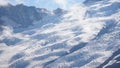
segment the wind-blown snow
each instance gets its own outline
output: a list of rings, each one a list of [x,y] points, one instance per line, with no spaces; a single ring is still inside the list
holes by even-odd
[[[68,13],[63,16],[63,20],[62,20],[58,23],[52,24],[54,23],[47,24],[47,25],[40,28],[37,27],[36,29],[28,30],[25,31],[20,33],[14,33],[12,28],[6,27],[4,27],[4,29],[0,36],[0,42],[1,40],[0,47],[0,68],[38,68],[74,68],[72,67],[81,68],[96,68],[112,55],[112,54],[120,48],[120,30],[119,32],[120,26],[120,18],[119,20],[120,14],[120,3],[118,0],[112,1],[113,0],[106,1],[104,0],[99,2],[91,4],[83,4],[77,5],[72,7]],[[12,44],[8,46],[7,44],[9,44],[8,42],[12,42],[15,44]],[[10,40],[18,39],[17,43],[14,43],[17,41],[12,41]],[[111,11],[112,8],[116,9],[116,11]],[[5,44],[6,40],[9,41]],[[37,24],[33,26],[33,27],[37,25]],[[110,11],[105,11],[108,10]]]
[[[8,4],[8,0],[0,0],[0,6],[7,6]]]

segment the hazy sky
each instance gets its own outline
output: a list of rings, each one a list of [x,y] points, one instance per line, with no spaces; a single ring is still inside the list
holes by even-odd
[[[76,4],[83,2],[85,0],[9,0],[10,3],[14,4],[18,4],[22,3],[26,5],[39,7],[42,8],[46,8],[50,10],[51,10],[55,9],[59,7],[65,9],[67,9]]]

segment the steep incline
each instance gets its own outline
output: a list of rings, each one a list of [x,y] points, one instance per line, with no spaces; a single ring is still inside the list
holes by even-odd
[[[107,68],[111,67],[112,68],[112,61],[114,67],[114,63],[118,63],[119,64],[119,59],[120,39],[120,1],[118,0],[92,0],[95,1],[90,0],[83,3],[84,4],[77,5],[71,8],[69,12],[67,12],[59,22],[53,23],[49,23],[44,25],[40,28],[39,29],[38,24],[40,24],[40,21],[30,28],[34,28],[35,29],[27,30],[27,29],[23,32],[17,33],[13,33],[14,29],[7,27],[5,27],[0,36],[0,40],[2,41],[0,44],[0,68],[51,68],[75,68],[73,67],[80,68],[100,68],[102,67]],[[8,42],[6,46],[6,42],[2,42],[7,40],[11,40],[9,44]],[[48,19],[44,19],[44,21],[48,22]],[[11,42],[15,42],[14,44],[10,44]],[[114,60],[118,60],[118,61],[114,62]],[[52,19],[51,22],[53,21],[54,22]],[[52,17],[47,17],[50,18]]]
[[[31,6],[29,6],[29,7],[22,4],[19,4],[14,6],[9,4],[8,6],[0,6],[0,26],[4,25],[6,26],[10,26],[14,28],[25,28],[23,29],[30,27],[32,27],[35,23],[36,25],[36,21],[37,22],[41,23],[37,25],[39,25],[39,27],[44,26],[42,25],[49,23],[47,22],[51,23],[60,22],[58,21],[62,18],[61,17],[64,13],[65,12],[61,9],[59,9],[54,10],[54,12],[50,11],[49,11],[46,9],[42,8],[38,8]],[[52,19],[56,21],[54,22],[55,21],[50,21],[50,19]],[[59,10],[59,14],[58,11],[58,10]]]

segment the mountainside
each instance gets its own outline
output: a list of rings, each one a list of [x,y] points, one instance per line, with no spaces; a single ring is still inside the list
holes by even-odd
[[[57,18],[55,17],[56,15],[59,19],[60,17],[60,16],[65,12],[61,9],[61,12],[57,13],[58,10],[60,10],[60,9],[53,10],[55,11],[52,13],[53,12],[46,10],[48,9],[41,8],[37,8],[32,6],[28,7],[22,4],[20,4],[15,6],[8,4],[10,5],[3,7],[5,6],[0,6],[0,23],[1,21],[0,25],[5,25],[10,26],[16,28],[26,28],[32,25],[34,25],[34,23],[38,22],[36,21],[41,21],[41,24],[40,22],[39,27],[43,25],[44,24],[48,24],[42,20],[46,19],[47,17],[51,17],[49,18],[54,17]]]
[[[68,11],[66,12],[59,8],[51,12],[48,11],[44,9],[43,13],[39,8],[39,11],[37,15],[33,13],[32,15],[28,13],[28,18],[30,18],[26,20],[27,16],[21,13],[20,16],[25,16],[26,21],[30,19],[31,20],[35,21],[32,26],[22,28],[18,28],[14,29],[14,27],[4,26],[2,27],[3,29],[0,36],[0,68],[52,68],[119,68],[120,66],[120,1],[118,0],[86,0],[84,3],[74,6]],[[0,17],[6,15],[1,15],[1,9],[0,12]],[[14,31],[18,31],[21,30],[21,32],[18,32],[14,33]],[[37,16],[40,13],[44,14],[39,16]],[[35,17],[31,19],[30,16],[31,16]],[[25,10],[29,12],[28,8]],[[7,16],[7,17],[12,18],[12,17]],[[37,22],[37,18],[39,18],[38,20]],[[15,12],[15,10],[12,11]],[[18,25],[17,21],[16,22]],[[45,23],[43,24],[40,23]]]

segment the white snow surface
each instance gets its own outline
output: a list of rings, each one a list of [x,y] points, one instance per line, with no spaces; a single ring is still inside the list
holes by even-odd
[[[107,59],[116,51],[120,48],[120,1],[118,0],[101,0],[103,1],[96,2],[88,6],[88,4],[81,4],[73,6],[68,13],[63,16],[63,20],[57,23],[52,23],[44,25],[42,28],[37,27],[33,29],[18,33],[14,33],[12,27],[9,27],[3,26],[4,30],[3,31],[0,35],[0,40],[8,39],[9,40],[14,41],[17,39],[21,40],[13,45],[9,45],[9,47],[6,43],[2,42],[0,44],[0,68],[95,68],[101,64]],[[109,32],[105,32],[99,36],[99,34],[105,27],[108,27],[107,31]],[[111,27],[109,27],[108,28],[109,24],[115,24],[115,26]],[[95,12],[93,14],[88,12],[89,11]],[[117,8],[114,10],[108,10],[113,8]],[[36,24],[32,26],[34,27],[39,25],[37,24]],[[113,11],[115,11],[117,12],[113,12]]]

